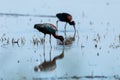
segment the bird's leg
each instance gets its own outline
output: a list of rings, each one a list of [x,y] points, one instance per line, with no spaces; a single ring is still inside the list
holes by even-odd
[[[66,29],[67,23],[66,23],[64,28],[65,32],[64,30],[65,37],[66,39]]]
[[[50,45],[50,48],[52,48],[51,41],[51,34],[50,37],[49,41]]]
[[[57,32],[58,34],[58,22],[59,20],[56,21]]]
[[[67,24],[66,22],[64,29],[65,29],[65,33],[66,32],[66,28]]]
[[[50,36],[50,40],[49,38],[50,46],[50,62],[51,60],[51,52],[52,48],[51,39],[51,34]]]
[[[43,52],[44,57],[44,61],[46,61],[45,56],[45,38],[46,34],[44,34],[44,47],[43,45],[44,54]]]
[[[51,60],[51,54],[52,48],[50,48],[50,54],[49,52],[50,58],[50,62]]]
[[[58,21],[60,20],[57,20],[56,23],[56,24],[58,30]]]

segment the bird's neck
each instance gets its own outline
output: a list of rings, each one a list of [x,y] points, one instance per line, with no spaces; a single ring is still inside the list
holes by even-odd
[[[55,33],[51,35],[53,35],[56,39],[58,39],[63,42],[64,39],[63,36],[58,35]]]
[[[72,21],[70,21],[69,24],[72,25]]]
[[[53,34],[52,35],[57,39],[59,39],[59,36],[55,33]]]

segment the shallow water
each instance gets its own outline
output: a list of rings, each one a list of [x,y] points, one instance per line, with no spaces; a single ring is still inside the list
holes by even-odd
[[[52,37],[52,48],[50,48],[49,37],[49,35],[46,36],[45,43],[45,49],[44,46],[44,40],[42,43],[41,39],[43,38],[43,34],[39,32],[33,28],[34,24],[47,22],[55,24],[57,19],[53,18],[52,20],[48,18],[26,17],[22,17],[0,16],[0,21],[2,21],[0,25],[0,76],[0,80],[53,80],[119,80],[120,72],[119,73],[120,65],[120,53],[119,55],[120,49],[120,38],[119,27],[113,27],[112,25],[104,24],[97,24],[99,25],[91,24],[85,25],[77,23],[76,25],[77,29],[77,32],[75,36],[75,41],[70,45],[65,45],[65,49],[63,51],[63,46],[57,44],[57,40]],[[66,34],[68,38],[70,36],[74,37],[74,31],[72,27],[68,27],[71,25],[67,25],[67,30]],[[65,23],[59,23],[59,29],[58,34],[65,36],[64,35],[64,27],[63,27]],[[42,71],[37,71],[36,72],[35,67],[41,65],[43,62],[44,64],[41,70]]]

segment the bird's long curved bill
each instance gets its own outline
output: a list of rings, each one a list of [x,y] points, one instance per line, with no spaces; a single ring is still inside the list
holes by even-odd
[[[76,33],[76,29],[75,25],[73,26],[74,28],[75,33]]]

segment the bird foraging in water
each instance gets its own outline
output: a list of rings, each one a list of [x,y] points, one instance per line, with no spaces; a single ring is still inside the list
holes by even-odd
[[[73,43],[74,39],[74,38],[70,36],[68,37],[64,40],[64,43],[63,43],[59,41],[57,41],[58,46],[59,45],[71,45]]]
[[[59,20],[56,21],[57,28],[58,26],[58,21],[66,22],[65,27],[65,32],[66,30],[66,26],[68,22],[71,26],[72,24],[76,33],[75,23],[76,22],[72,21],[72,16],[70,14],[66,13],[57,13],[56,16]]]
[[[75,41],[76,32],[75,31],[73,36],[71,35],[67,36],[69,37],[66,36],[64,40],[64,46],[65,45],[70,45],[74,42],[72,41]],[[59,45],[63,45],[63,43],[62,43],[59,41],[57,41],[58,46]]]
[[[48,23],[45,23],[41,24],[36,24],[35,23],[34,28],[43,33],[44,33],[44,39],[47,33],[48,34],[50,35],[50,45],[51,43],[51,35],[55,36],[53,37],[57,39],[58,39],[63,42],[64,40],[63,36],[58,35],[56,34],[57,28],[52,24]]]

